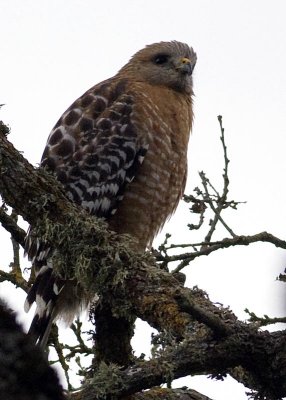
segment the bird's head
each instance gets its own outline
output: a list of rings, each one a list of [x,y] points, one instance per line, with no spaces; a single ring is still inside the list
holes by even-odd
[[[197,57],[195,52],[187,44],[176,41],[169,42],[161,42],[149,45],[143,49],[134,54],[130,61],[118,73],[126,73],[136,81],[144,81],[153,85],[166,86],[178,91],[190,94],[192,94],[192,73],[196,63]]]

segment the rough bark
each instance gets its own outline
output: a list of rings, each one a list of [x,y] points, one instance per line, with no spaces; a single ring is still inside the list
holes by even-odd
[[[194,390],[188,389],[170,389],[158,388],[154,388],[154,389],[147,391],[143,393],[139,393],[135,395],[126,397],[125,400],[211,400],[210,398]]]
[[[125,396],[120,399],[125,400],[213,400],[208,397],[194,390],[185,388],[171,389],[164,388],[158,387],[153,388],[153,389],[143,392],[128,396]],[[79,393],[72,396],[72,400],[81,400],[81,396]],[[99,400],[95,397],[92,397],[92,400]]]
[[[113,316],[112,311],[107,303],[102,299],[99,304],[95,305],[90,312],[92,324],[96,327],[93,335],[95,354],[93,362],[93,368],[96,368],[102,361],[108,364],[111,363],[115,363],[121,366],[127,366],[131,364],[134,358],[131,344],[131,340],[134,334],[134,327],[135,319],[131,317],[129,319],[122,317],[117,317]]]
[[[247,327],[240,329],[225,339],[215,339],[200,323],[195,329],[192,336],[188,337],[182,342],[169,348],[156,358],[149,361],[139,362],[124,370],[114,366],[101,365],[96,374],[84,387],[78,400],[90,400],[94,398],[111,398],[114,393],[120,396],[125,396],[169,381],[180,377],[199,374],[210,375],[220,379],[230,373],[249,387],[257,390],[267,399],[278,399],[285,395],[286,385],[285,379],[286,367],[285,357],[286,337],[284,333],[280,332],[274,335],[267,332],[258,332],[254,329]],[[106,386],[99,384],[105,380]],[[275,371],[272,369],[276,366]]]

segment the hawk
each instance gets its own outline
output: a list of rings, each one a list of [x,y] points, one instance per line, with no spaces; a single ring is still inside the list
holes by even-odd
[[[106,220],[110,229],[119,234],[128,234],[133,237],[138,251],[143,251],[151,245],[155,236],[175,210],[185,188],[187,172],[187,147],[193,119],[192,99],[193,93],[192,74],[196,61],[196,54],[188,45],[177,41],[152,43],[136,53],[124,67],[113,77],[94,86],[77,99],[63,114],[51,132],[42,157],[41,165],[54,173],[63,185],[70,200],[82,207],[91,214]],[[28,311],[32,303],[36,301],[37,306],[30,330],[40,345],[45,347],[52,322],[58,317],[70,323],[87,301],[69,292],[71,286],[54,276],[50,250],[33,237],[31,226],[26,241],[26,251],[35,268],[36,278],[25,302],[25,310]]]

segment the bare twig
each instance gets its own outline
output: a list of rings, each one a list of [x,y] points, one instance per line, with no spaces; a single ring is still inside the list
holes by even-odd
[[[205,242],[190,244],[188,246],[201,246],[201,250],[189,253],[184,253],[176,255],[164,257],[157,254],[157,260],[160,261],[169,261],[167,262],[182,261],[178,266],[173,272],[179,272],[187,265],[196,258],[202,256],[206,256],[213,252],[221,249],[239,245],[247,246],[253,243],[260,242],[267,242],[272,244],[279,248],[286,249],[286,241],[282,240],[267,232],[262,232],[257,234],[248,236],[243,235],[232,238],[226,238],[220,241],[210,242]],[[186,247],[187,245],[183,245]]]
[[[20,260],[19,247],[19,243],[15,240],[13,236],[11,236],[11,240],[13,249],[13,261],[10,265],[12,271],[11,271],[14,275],[18,276],[21,281],[23,279],[22,272],[20,266]],[[15,222],[16,225],[18,217],[17,214],[13,211],[12,210],[11,217]]]
[[[198,214],[200,215],[198,224],[188,224],[188,228],[191,230],[199,230],[203,224],[204,220],[204,215],[207,208],[204,200],[199,199],[195,197],[192,195],[184,195],[183,200],[187,203],[193,203],[192,207],[189,210],[193,213]]]
[[[77,318],[70,328],[73,332],[77,340],[77,345],[73,346],[66,344],[62,344],[63,351],[64,350],[69,350],[67,351],[69,352],[65,353],[65,357],[68,361],[72,358],[76,357],[80,354],[82,354],[86,356],[89,355],[93,354],[92,348],[88,347],[84,342],[82,336],[83,332],[81,330],[82,324],[79,320],[78,318]]]
[[[66,381],[68,386],[68,390],[74,390],[73,386],[71,384],[69,374],[69,365],[68,365],[66,356],[64,354],[64,345],[59,341],[58,334],[54,334],[52,340],[52,345],[57,353],[58,359],[59,360],[51,361],[50,364],[54,364],[58,362],[60,363],[65,375]]]
[[[22,289],[27,293],[29,289],[28,285],[24,278],[20,279],[19,280],[19,276],[18,276],[13,273],[12,272],[8,273],[4,271],[0,270],[0,282],[4,282],[6,281],[12,283],[16,288],[18,287]]]
[[[258,317],[255,313],[250,311],[247,309],[245,309],[245,312],[250,316],[249,321],[252,322],[257,323],[257,325],[262,326],[266,326],[278,323],[286,323],[286,317],[270,317],[267,315],[262,316],[264,317]]]
[[[80,348],[80,352],[87,355],[88,354],[92,354],[92,350],[87,346],[86,345],[83,340],[82,337],[83,332],[81,331],[82,325],[82,324],[78,318],[77,318],[71,326],[72,327],[70,327],[76,337],[77,340]]]
[[[10,217],[7,213],[4,205],[3,204],[1,208],[0,206],[0,222],[5,229],[10,233],[12,238],[23,247],[24,247],[24,245],[26,233],[23,229],[18,226],[16,221],[15,220],[12,215]]]
[[[223,147],[224,161],[223,183],[224,182],[223,188],[223,192],[221,196],[218,193],[210,183],[203,172],[200,173],[200,178],[201,176],[203,186],[208,200],[210,199],[208,189],[208,185],[215,191],[217,198],[217,206],[214,206],[213,202],[209,201],[210,206],[215,215],[213,220],[212,220],[210,229],[205,238],[205,243],[210,242],[212,236],[216,228],[217,223],[219,220],[228,231],[232,237],[236,236],[234,232],[229,228],[220,215],[222,211],[225,207],[225,204],[227,200],[227,196],[229,191],[229,184],[228,169],[229,161],[227,153],[227,148],[225,142],[224,133],[224,129],[222,125],[222,117],[218,115],[218,119],[220,126],[221,134],[220,139]]]

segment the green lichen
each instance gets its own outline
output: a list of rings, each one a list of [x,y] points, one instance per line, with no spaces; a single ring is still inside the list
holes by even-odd
[[[108,364],[101,362],[98,368],[95,373],[94,377],[85,384],[93,385],[92,386],[96,391],[96,398],[100,400],[110,399],[110,400],[118,398],[118,391],[124,389],[124,383],[120,369],[120,367],[114,364]]]

